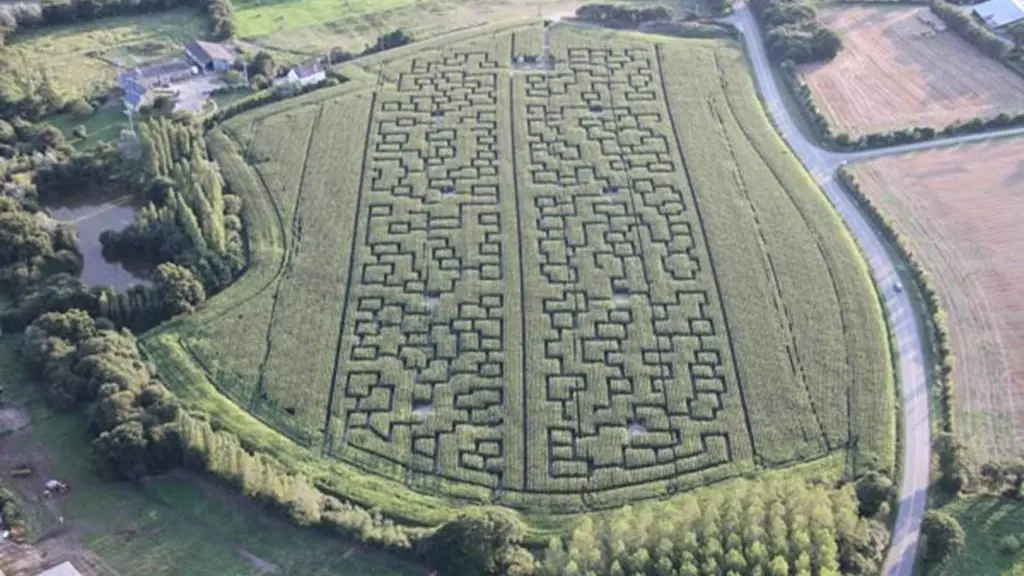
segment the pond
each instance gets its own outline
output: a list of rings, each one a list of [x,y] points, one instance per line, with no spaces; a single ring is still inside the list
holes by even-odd
[[[45,204],[53,218],[63,223],[75,225],[78,245],[84,259],[81,280],[87,284],[112,287],[118,290],[123,290],[135,284],[148,284],[149,267],[141,262],[113,261],[105,258],[99,236],[106,230],[120,230],[126,227],[133,219],[137,209],[133,203],[131,195],[118,198],[104,197],[92,197],[56,200]]]

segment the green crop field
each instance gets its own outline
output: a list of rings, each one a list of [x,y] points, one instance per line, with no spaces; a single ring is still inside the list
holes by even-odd
[[[357,64],[365,78],[236,116],[210,135],[210,146],[234,192],[244,195],[253,264],[242,279],[200,311],[147,335],[146,350],[185,401],[213,410],[220,422],[346,496],[412,520],[433,521],[449,495],[527,509],[565,512],[619,505],[765,469],[837,459],[851,472],[868,467],[891,469],[894,458],[894,393],[885,322],[865,265],[838,217],[772,129],[759,105],[741,49],[730,41],[629,35],[558,25],[550,30],[551,68],[513,63],[542,53],[546,34],[541,26],[509,28],[396,50]],[[214,386],[239,408],[215,397]]]

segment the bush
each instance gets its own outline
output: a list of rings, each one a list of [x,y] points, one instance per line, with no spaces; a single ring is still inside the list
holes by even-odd
[[[814,8],[797,0],[751,0],[750,6],[757,17],[765,34],[765,44],[770,54],[780,62],[788,62],[799,64],[833,59],[841,48],[841,41],[836,34],[821,23]]]
[[[85,125],[80,124],[75,126],[72,132],[73,136],[79,139],[85,139],[88,135],[87,129]]]
[[[519,546],[524,534],[524,527],[515,514],[509,510],[498,508],[484,508],[465,511],[444,525],[424,542],[425,555],[429,563],[446,576],[504,576],[512,574],[528,574],[532,572],[532,556]]]
[[[233,87],[240,85],[244,85],[245,81],[244,75],[240,72],[236,70],[230,70],[224,74],[224,79],[226,83]]]
[[[944,512],[929,509],[925,514],[922,524],[922,557],[927,563],[941,564],[962,548],[965,541],[965,533],[962,527],[955,518]]]
[[[1001,540],[999,544],[999,549],[1001,553],[1008,555],[1015,555],[1020,551],[1021,547],[1020,539],[1014,535],[1008,535]]]
[[[82,98],[78,98],[70,103],[68,106],[68,110],[76,119],[83,119],[91,116],[94,112],[94,107]]]

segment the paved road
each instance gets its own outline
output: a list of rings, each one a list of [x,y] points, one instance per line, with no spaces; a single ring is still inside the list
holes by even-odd
[[[864,253],[882,297],[896,339],[904,410],[903,476],[900,486],[900,501],[890,549],[883,571],[886,576],[908,576],[912,574],[922,518],[927,504],[930,457],[929,391],[919,322],[906,292],[893,290],[898,279],[896,263],[865,216],[836,179],[836,171],[842,164],[896,154],[968,143],[1024,133],[1024,127],[981,134],[955,137],[874,150],[846,153],[823,149],[801,132],[782,96],[782,91],[769,63],[756,21],[746,5],[738,5],[737,10],[729,19],[742,33],[762,97],[777,129],[789,144],[792,150],[818,182],[848,226]]]

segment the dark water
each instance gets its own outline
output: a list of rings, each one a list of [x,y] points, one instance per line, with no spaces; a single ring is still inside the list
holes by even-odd
[[[148,284],[148,267],[137,262],[110,261],[104,257],[100,240],[101,233],[108,230],[121,230],[131,222],[136,212],[136,207],[132,204],[130,195],[120,198],[77,198],[72,201],[53,202],[45,205],[55,220],[74,225],[77,235],[79,248],[84,258],[82,280],[88,284],[111,287],[121,290],[135,284]]]

